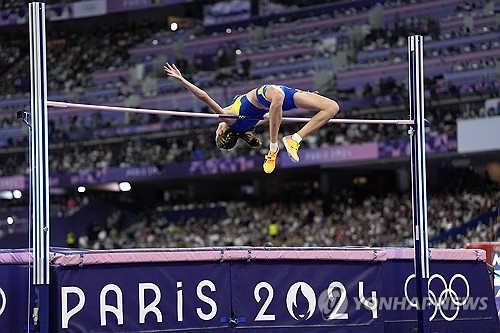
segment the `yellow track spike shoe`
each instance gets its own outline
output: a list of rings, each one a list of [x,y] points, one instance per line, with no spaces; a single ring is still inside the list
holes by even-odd
[[[293,140],[291,135],[287,136],[284,136],[282,140],[285,147],[287,151],[289,157],[292,162],[297,163],[299,162],[298,150],[300,146],[300,144],[294,140]]]
[[[275,168],[275,165],[276,159],[278,155],[279,149],[278,150],[274,152],[270,150],[266,156],[265,157],[265,161],[263,165],[264,172],[269,174],[273,172]]]

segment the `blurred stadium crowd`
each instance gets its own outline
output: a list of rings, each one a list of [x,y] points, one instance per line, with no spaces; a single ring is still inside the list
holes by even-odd
[[[388,192],[384,197],[368,196],[359,201],[339,196],[330,201],[320,198],[315,200],[306,197],[296,201],[261,203],[256,204],[245,201],[218,202],[207,205],[196,203],[170,206],[166,205],[156,207],[152,212],[144,215],[135,223],[124,227],[120,220],[122,215],[120,209],[109,215],[104,226],[92,225],[92,231],[79,237],[75,246],[96,249],[160,247],[260,246],[404,246],[413,246],[411,214],[411,198]],[[432,195],[429,204],[429,235],[431,239],[491,211],[491,207],[497,207],[500,199],[497,187],[485,187],[479,192],[466,191],[462,192]],[[492,216],[487,223],[480,222],[455,238],[450,237],[432,242],[433,247],[464,248],[468,242],[477,242],[500,237],[500,224],[496,222],[497,216]],[[206,211],[204,215],[199,217],[188,217],[189,211],[202,206]],[[186,218],[178,220],[167,217],[171,211],[186,211]],[[217,207],[222,207],[223,214],[217,215]]]
[[[416,6],[429,2],[393,0],[368,8],[355,6],[329,10],[328,3],[319,11],[298,1],[294,11],[275,14],[271,19],[208,29],[195,21],[175,32],[163,23],[141,22],[101,25],[85,32],[49,28],[47,59],[50,95],[74,102],[146,107],[163,96],[158,105],[184,93],[157,69],[167,60],[175,62],[191,80],[204,88],[257,86],[261,83],[301,82],[311,90],[316,89],[341,103],[340,117],[385,118],[405,118],[407,98],[405,74],[407,36],[421,33],[426,39],[425,58],[430,67],[426,79],[428,135],[456,134],[456,119],[500,116],[500,107],[485,108],[484,99],[499,97],[500,82],[496,73],[500,55],[498,15],[500,5],[493,1],[465,2],[404,14],[406,6]],[[411,198],[392,192],[353,198],[348,188],[344,194],[329,197],[300,195],[283,201],[220,201],[215,198],[210,205],[190,197],[190,203],[157,202],[138,213],[134,221],[122,222],[122,210],[114,211],[103,221],[90,224],[85,234],[73,235],[67,245],[93,248],[235,246],[272,244],[276,246],[411,246]],[[213,143],[216,122],[148,115],[111,115],[104,112],[73,114],[63,112],[51,118],[49,126],[51,174],[62,174],[85,169],[149,165],[266,153],[268,142],[257,152],[241,145],[230,151],[218,151]],[[5,134],[0,135],[1,176],[28,175],[27,146],[27,128],[15,116],[14,111],[25,107],[30,88],[28,43],[24,31],[0,35],[0,69],[0,127]],[[497,209],[500,201],[499,186],[483,175],[465,187],[459,181],[429,199],[430,238],[436,237]],[[314,148],[393,139],[406,136],[406,130],[394,126],[342,124],[324,127],[304,141],[303,147]],[[500,222],[491,217],[455,237],[436,240],[435,246],[459,248],[471,241],[498,239]],[[101,129],[131,128],[156,123],[166,123],[168,130],[161,133],[151,131],[136,135],[98,134]],[[69,217],[92,206],[93,199],[77,200],[71,197],[60,206]],[[189,101],[177,104],[180,110],[208,111]],[[2,2],[1,10],[22,11],[15,1]],[[134,68],[142,72],[140,81],[129,79]],[[299,125],[283,124],[283,131],[293,132]],[[168,217],[171,211],[186,212],[179,218]],[[188,41],[197,41],[206,47],[191,47]],[[193,208],[199,208],[200,214],[188,216]],[[382,68],[377,74],[362,74],[377,68]],[[260,135],[267,131],[264,126],[256,131]],[[160,46],[169,47],[165,55]]]

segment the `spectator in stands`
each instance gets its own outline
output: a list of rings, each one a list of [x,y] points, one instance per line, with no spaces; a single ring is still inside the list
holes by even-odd
[[[295,163],[299,162],[298,150],[302,139],[325,124],[330,119],[336,115],[339,110],[339,106],[335,101],[315,93],[306,92],[280,85],[263,85],[243,95],[236,96],[231,105],[223,108],[216,102],[203,90],[186,80],[174,64],[166,63],[164,68],[167,75],[175,78],[194,95],[210,107],[218,115],[237,115],[256,119],[227,118],[219,125],[215,136],[220,137],[229,131],[244,132],[264,122],[262,118],[267,114],[269,115],[270,147],[263,166],[265,172],[270,173],[274,171],[276,158],[279,152],[278,139],[278,130],[280,126],[283,112],[296,108],[302,108],[308,110],[320,110],[297,133],[283,137],[283,143],[291,160]]]
[[[185,202],[180,198],[166,202],[157,202],[154,209],[149,209],[139,212],[132,225],[125,225],[112,222],[121,220],[117,210],[109,215],[104,225],[93,224],[87,230],[90,248],[166,247],[245,246],[261,246],[270,241],[276,246],[412,246],[411,197],[402,193],[384,193],[380,196],[355,194],[347,188],[342,193],[329,198],[322,197],[312,200],[310,193],[292,197],[284,197],[279,202],[262,199],[251,201],[218,201],[207,203],[192,201]],[[460,178],[459,183],[475,181],[480,191],[466,190],[453,193],[446,190],[431,194],[428,206],[429,237],[433,240],[432,247],[464,248],[467,242],[499,239],[500,221],[496,215],[487,218],[483,216],[497,210],[499,197],[498,185],[489,184],[477,177],[471,177],[469,181]],[[438,237],[444,233],[450,233],[465,225],[468,231],[449,237]],[[457,188],[454,182],[451,191]],[[193,215],[194,206],[198,213]],[[476,218],[481,218],[476,226]]]

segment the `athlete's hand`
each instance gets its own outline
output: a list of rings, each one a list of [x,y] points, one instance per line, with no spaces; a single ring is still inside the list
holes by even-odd
[[[216,130],[216,135],[222,135],[229,129],[228,125],[224,122],[220,122],[217,129]]]
[[[171,65],[167,62],[164,67],[166,74],[179,80],[182,80],[183,78],[182,74],[181,73],[174,64]]]

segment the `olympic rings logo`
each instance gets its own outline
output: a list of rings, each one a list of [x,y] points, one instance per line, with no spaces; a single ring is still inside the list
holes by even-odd
[[[430,321],[434,319],[438,311],[439,311],[442,317],[447,321],[453,321],[458,315],[461,306],[464,306],[468,301],[470,294],[470,287],[468,281],[464,275],[456,273],[450,280],[449,285],[441,274],[433,274],[428,281],[429,291],[429,301],[434,307],[434,311],[430,318]],[[460,302],[460,298],[457,293],[453,288],[453,284],[457,279],[461,279],[464,283],[466,287],[466,295]],[[443,284],[444,288],[439,295],[439,297],[430,289],[431,283],[434,279],[440,280]],[[417,308],[417,302],[412,302],[408,296],[408,285],[411,279],[415,278],[415,274],[412,274],[406,279],[404,289],[406,299],[411,306]],[[449,298],[455,307],[454,309],[455,313],[451,316],[445,314],[443,307],[446,303]]]

